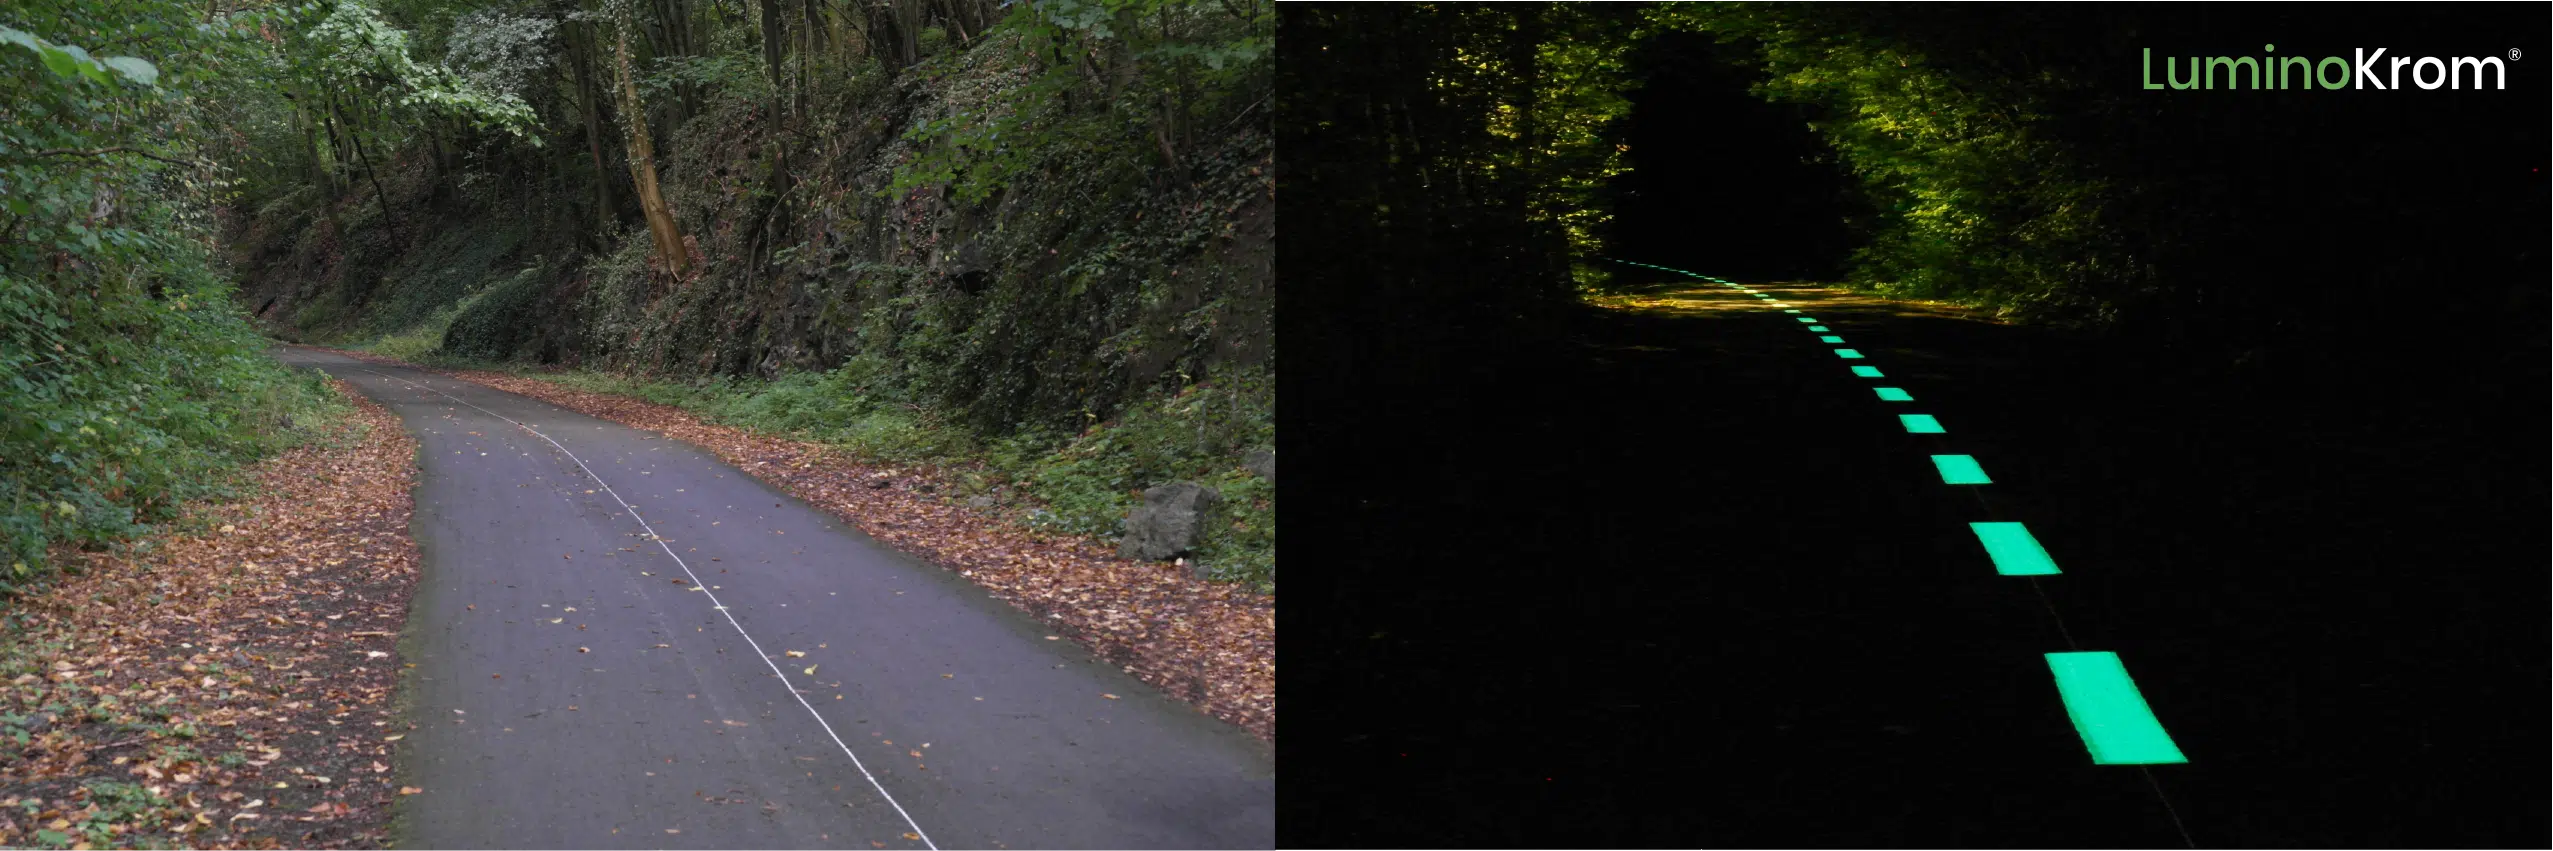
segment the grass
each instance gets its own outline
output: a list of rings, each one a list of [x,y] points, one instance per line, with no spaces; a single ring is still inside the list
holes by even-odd
[[[626,396],[684,409],[716,423],[830,445],[874,463],[929,463],[957,472],[959,496],[1016,493],[1031,499],[1018,519],[1040,530],[1105,538],[1122,536],[1124,519],[1146,487],[1183,479],[1215,488],[1224,498],[1191,557],[1200,575],[1273,593],[1275,576],[1274,483],[1243,469],[1247,453],[1274,445],[1273,381],[1262,371],[1145,397],[1115,418],[1068,436],[1030,430],[996,437],[975,433],[889,391],[877,390],[880,365],[857,361],[831,372],[794,374],[772,381],[720,379],[680,382],[591,371],[536,372],[513,366],[509,371],[579,390]]]

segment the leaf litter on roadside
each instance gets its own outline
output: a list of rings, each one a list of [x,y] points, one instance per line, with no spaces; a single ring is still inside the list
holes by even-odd
[[[246,495],[230,502],[189,505],[186,517],[139,544],[102,552],[58,551],[55,556],[82,568],[13,604],[12,627],[0,648],[0,771],[0,846],[271,848],[379,847],[385,843],[390,800],[413,789],[390,782],[392,693],[397,681],[396,640],[415,581],[416,553],[406,534],[416,446],[395,416],[332,381],[356,406],[326,437],[245,468]]]

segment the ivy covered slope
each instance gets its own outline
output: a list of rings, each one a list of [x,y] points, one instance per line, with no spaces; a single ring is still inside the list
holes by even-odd
[[[26,0],[0,6],[0,596],[12,597],[47,573],[54,546],[103,544],[170,517],[180,503],[222,487],[224,470],[290,443],[337,411],[334,395],[310,379],[295,376],[261,353],[265,344],[231,299],[231,283],[217,264],[211,214],[234,186],[205,141],[237,118],[225,108],[261,55],[248,29],[211,25],[179,3]]]
[[[1197,482],[1222,495],[1190,559],[1208,576],[1273,585],[1273,440],[1271,4],[1257,2],[702,0],[538,2],[478,0],[337,0],[319,21],[282,37],[313,42],[305,89],[263,102],[269,118],[245,134],[263,159],[233,208],[226,244],[241,273],[241,301],[278,335],[430,362],[551,369],[556,380],[681,404],[730,423],[837,443],[877,458],[965,465],[980,489],[1033,525],[1068,533],[1115,537],[1147,487]]]

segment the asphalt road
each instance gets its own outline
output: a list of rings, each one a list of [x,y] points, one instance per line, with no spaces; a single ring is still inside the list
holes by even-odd
[[[393,837],[406,847],[705,848],[1254,848],[1274,845],[1274,754],[1256,738],[1174,701],[1067,641],[1048,641],[1038,623],[943,570],[902,555],[689,445],[479,385],[315,351],[287,348],[280,358],[343,378],[399,415],[420,441],[422,474],[412,528],[425,560],[402,649],[411,663],[401,782],[426,790],[403,799]]]

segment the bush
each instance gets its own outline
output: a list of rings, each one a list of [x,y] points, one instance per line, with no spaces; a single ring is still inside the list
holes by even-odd
[[[438,347],[445,356],[488,361],[512,359],[533,353],[542,338],[545,314],[536,308],[551,284],[545,266],[535,265],[521,270],[509,278],[463,300],[436,331]]]
[[[0,7],[0,28],[17,23],[48,30],[31,34],[8,27],[0,47],[0,137],[0,200],[8,214],[8,238],[0,238],[0,563],[0,596],[13,596],[47,573],[47,550],[58,544],[98,545],[173,516],[185,501],[222,490],[226,469],[295,442],[343,403],[313,375],[295,373],[268,357],[209,254],[208,208],[215,179],[210,170],[178,165],[194,158],[166,129],[201,121],[203,74],[160,74],[151,63],[129,57],[110,58],[117,72],[62,47],[21,50],[50,36],[151,44],[155,59],[199,62],[226,49],[218,34],[177,27],[143,38],[122,29],[129,21],[38,1]],[[30,148],[101,152],[95,156],[25,156]],[[160,20],[184,10],[155,9],[134,17]]]

